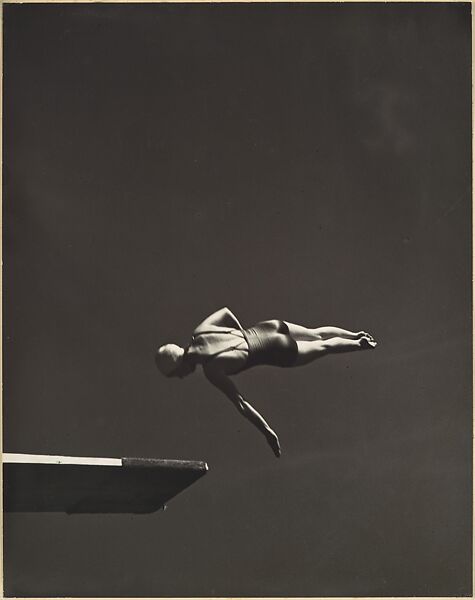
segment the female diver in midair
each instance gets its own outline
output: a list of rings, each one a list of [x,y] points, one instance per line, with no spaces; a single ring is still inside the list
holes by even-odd
[[[312,329],[279,320],[271,320],[260,322],[253,327],[244,330],[235,315],[227,308],[222,308],[205,319],[194,331],[189,345],[185,349],[172,343],[159,347],[155,357],[157,367],[165,376],[182,378],[192,373],[197,365],[201,365],[208,380],[225,394],[242,414],[264,434],[275,455],[279,457],[281,453],[278,436],[259,413],[245,400],[229,376],[234,375],[257,365],[267,365],[283,367],[295,367],[305,365],[327,354],[375,348],[377,344],[373,337],[364,331],[354,332],[335,327],[321,327]]]

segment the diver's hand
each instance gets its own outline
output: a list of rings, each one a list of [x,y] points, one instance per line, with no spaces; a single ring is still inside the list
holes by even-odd
[[[281,455],[281,449],[279,439],[277,435],[274,431],[270,430],[267,434],[267,440],[275,455],[278,459]]]

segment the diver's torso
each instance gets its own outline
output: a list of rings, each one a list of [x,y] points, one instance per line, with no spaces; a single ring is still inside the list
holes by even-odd
[[[213,359],[217,359],[226,355],[233,355],[237,361],[242,355],[246,360],[247,356],[247,343],[241,330],[217,327],[213,327],[212,330],[195,334],[192,339],[190,345],[190,349],[192,354],[198,357],[198,362],[204,364]]]

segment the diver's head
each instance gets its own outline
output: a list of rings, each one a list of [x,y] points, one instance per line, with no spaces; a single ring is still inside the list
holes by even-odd
[[[157,367],[164,376],[169,377],[184,377],[194,371],[194,366],[188,361],[184,360],[185,354],[184,348],[174,344],[166,344],[159,348],[155,356],[155,360]]]

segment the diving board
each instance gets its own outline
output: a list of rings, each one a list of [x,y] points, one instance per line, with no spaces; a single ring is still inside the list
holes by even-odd
[[[143,458],[102,458],[50,455],[2,453],[3,466],[4,510],[8,512],[51,512],[82,513],[150,513],[165,507],[166,503],[209,471],[207,464],[201,461]]]

